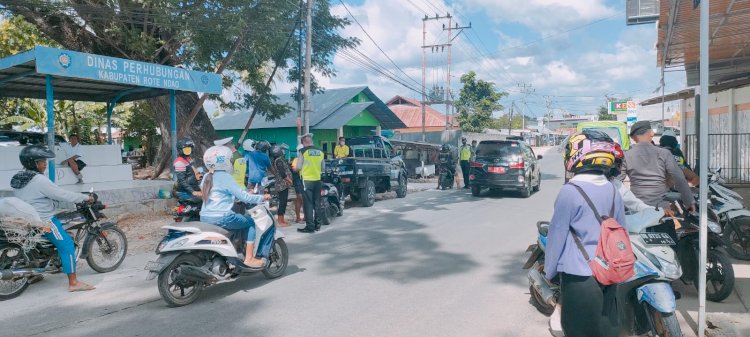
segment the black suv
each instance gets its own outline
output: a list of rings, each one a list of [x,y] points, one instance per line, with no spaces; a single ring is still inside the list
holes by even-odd
[[[470,183],[472,195],[479,196],[483,187],[487,187],[491,189],[510,189],[519,191],[524,198],[529,197],[533,191],[539,191],[541,183],[541,175],[539,161],[543,156],[536,156],[530,146],[526,142],[515,140],[490,140],[480,142],[477,147],[475,160],[470,163]]]

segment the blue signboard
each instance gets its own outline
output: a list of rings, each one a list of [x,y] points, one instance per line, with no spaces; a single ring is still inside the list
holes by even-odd
[[[220,75],[173,67],[112,57],[84,53],[40,46],[35,48],[37,73],[45,74],[118,83],[127,85],[203,93],[218,94],[222,93],[222,83]]]

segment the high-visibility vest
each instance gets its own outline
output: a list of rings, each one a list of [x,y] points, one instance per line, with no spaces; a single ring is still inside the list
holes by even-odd
[[[463,161],[467,161],[471,159],[471,148],[467,145],[465,145],[461,147],[460,154],[460,160]]]
[[[246,185],[247,163],[245,158],[239,158],[234,161],[233,166],[233,171],[232,176],[235,181],[239,185],[244,188]]]
[[[304,181],[320,181],[322,172],[321,170],[322,162],[324,159],[324,155],[322,151],[316,148],[311,147],[303,150],[302,157],[303,163],[302,168],[300,174]]]

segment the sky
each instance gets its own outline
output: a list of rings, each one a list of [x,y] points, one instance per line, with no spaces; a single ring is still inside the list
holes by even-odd
[[[513,102],[528,115],[542,116],[550,105],[552,113],[593,114],[608,97],[644,99],[656,96],[654,92],[660,85],[660,70],[656,65],[657,28],[655,23],[631,26],[625,24],[624,0],[461,0],[344,0],[346,7],[338,0],[331,0],[333,14],[349,18],[353,22],[340,34],[359,38],[361,43],[357,50],[417,89],[421,86],[422,68],[422,17],[451,14],[454,25],[467,26],[453,41],[452,54],[451,86],[455,97],[460,89],[459,76],[469,71],[475,71],[480,79],[494,82],[497,87],[510,95],[501,102],[506,106]],[[338,76],[319,80],[326,89],[366,84],[384,101],[396,95],[420,98],[418,93],[390,79],[351,61],[350,56],[338,54],[333,59]],[[428,50],[426,54],[427,65],[427,87],[446,85],[447,50]],[[427,44],[445,44],[451,39],[441,25],[449,22],[445,20],[427,20]],[[685,75],[682,71],[665,73],[666,93],[685,88]],[[533,92],[523,94],[521,84],[531,85]],[[357,25],[348,13],[347,8],[362,26]],[[670,106],[670,112],[676,111],[676,106]]]

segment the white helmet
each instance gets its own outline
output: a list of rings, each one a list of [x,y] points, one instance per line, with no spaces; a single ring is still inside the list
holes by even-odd
[[[232,165],[231,161],[232,155],[232,151],[225,146],[213,146],[206,150],[203,156],[203,160],[205,165],[209,170],[220,171],[232,171]]]
[[[242,145],[244,150],[247,151],[254,151],[255,149],[255,141],[251,139],[246,139],[243,143]]]

